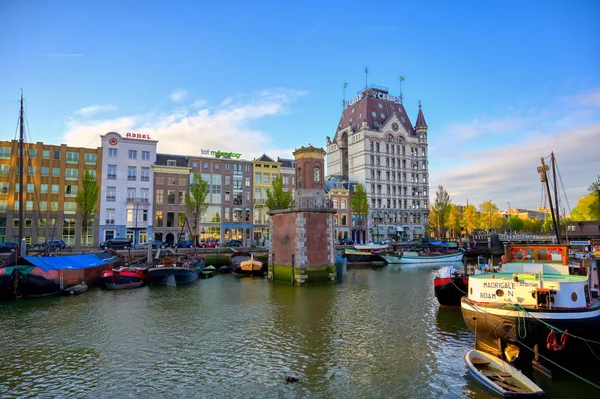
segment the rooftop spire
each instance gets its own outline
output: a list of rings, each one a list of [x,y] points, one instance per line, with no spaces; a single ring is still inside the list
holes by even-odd
[[[419,102],[419,109],[415,127],[422,127],[427,128],[427,126],[422,110],[422,105],[420,99]]]

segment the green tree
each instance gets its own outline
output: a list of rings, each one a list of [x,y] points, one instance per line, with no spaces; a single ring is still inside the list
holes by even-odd
[[[88,229],[90,220],[96,212],[96,208],[95,207],[99,197],[99,186],[94,176],[87,170],[86,170],[82,180],[81,190],[78,191],[76,197],[76,203],[78,212],[81,218],[82,234],[83,236],[81,242],[83,246],[90,244],[87,239],[89,235]]]
[[[206,211],[209,205],[206,199],[209,193],[208,181],[203,180],[200,173],[193,173],[192,178],[192,182],[190,183],[188,192],[186,192],[184,200],[187,212],[191,217],[194,223],[193,227],[194,235],[194,242],[198,243],[198,233],[200,226],[202,213]]]
[[[580,198],[579,199],[576,206],[573,209],[571,215],[572,220],[577,221],[581,221],[600,220],[600,219],[596,219],[599,217],[598,194],[594,193],[590,193]]]
[[[590,212],[597,218],[594,220],[600,220],[600,175],[598,175],[597,180],[589,185],[588,191],[590,195],[595,195],[595,199],[590,206]]]
[[[272,211],[282,209],[287,209],[291,206],[293,199],[292,192],[284,190],[282,177],[278,175],[272,181],[272,189],[267,189],[266,194],[267,198],[265,204],[268,209]]]
[[[455,237],[460,236],[461,228],[461,217],[460,219],[461,213],[459,207],[455,205],[451,204],[451,209],[449,213],[448,224],[451,233],[451,237]]]
[[[435,196],[434,204],[431,207],[434,212],[437,219],[436,223],[438,227],[438,237],[442,238],[442,234],[446,235],[444,231],[445,230],[450,218],[450,216],[452,209],[452,205],[450,197],[446,190],[439,184]],[[433,221],[433,217],[432,219],[430,215],[430,221]]]
[[[357,224],[359,232],[361,233],[365,230],[364,222],[366,219],[369,211],[369,207],[367,195],[366,191],[361,183],[356,183],[355,188],[350,201],[351,209],[353,215],[357,217]],[[358,235],[362,238],[362,233]]]

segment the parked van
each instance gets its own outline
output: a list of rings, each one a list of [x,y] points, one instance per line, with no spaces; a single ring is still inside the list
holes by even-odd
[[[102,246],[103,249],[114,249],[112,250],[128,249],[132,247],[132,241],[129,239],[122,239],[116,238],[118,239],[111,239],[104,242]]]

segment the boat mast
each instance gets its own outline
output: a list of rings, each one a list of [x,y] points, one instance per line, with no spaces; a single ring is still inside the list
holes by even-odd
[[[557,189],[558,185],[556,173],[556,167],[554,154],[555,153],[551,152],[551,161],[553,174],[554,190],[555,201],[556,217],[556,225],[559,230],[559,235],[561,231],[560,223],[560,219],[558,191]]]
[[[545,183],[547,194],[548,192],[549,204],[553,221],[554,228],[557,240],[557,244],[560,244],[560,234],[557,228],[556,220],[555,216],[549,184],[547,176],[547,171],[549,171],[549,167],[545,164],[543,156],[541,159],[542,166],[538,167],[537,170],[540,175],[541,182]]]
[[[20,130],[19,147],[19,241],[18,243],[20,249],[21,245],[21,241],[23,240],[24,218],[24,211],[25,207],[24,200],[24,194],[25,190],[24,183],[24,137],[24,117],[23,98],[23,94],[21,91],[20,107],[19,130]]]

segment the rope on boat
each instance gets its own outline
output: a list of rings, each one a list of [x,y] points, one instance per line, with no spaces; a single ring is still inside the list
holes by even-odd
[[[574,372],[555,362],[543,355],[538,352],[537,353],[538,356],[564,371],[596,388],[600,390],[600,386],[590,381]],[[519,342],[521,346],[526,348],[535,354],[537,354],[535,350],[524,344],[518,338],[506,331],[504,333]],[[488,313],[492,314],[486,310],[481,308],[478,306],[470,302],[470,305],[475,308],[479,312]],[[536,317],[535,319],[539,321]]]

